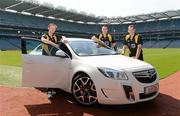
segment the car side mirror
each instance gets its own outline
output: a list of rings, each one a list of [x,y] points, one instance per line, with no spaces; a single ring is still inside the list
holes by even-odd
[[[63,57],[67,57],[67,56],[62,50],[58,50],[56,53],[56,56]]]

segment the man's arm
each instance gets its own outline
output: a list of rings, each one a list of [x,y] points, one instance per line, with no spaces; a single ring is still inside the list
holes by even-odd
[[[57,48],[59,48],[59,45],[52,42],[46,39],[42,36],[41,39],[41,41],[45,43],[53,46]]]
[[[138,59],[140,55],[142,49],[142,45],[140,43],[137,47],[136,55],[135,58]]]
[[[111,48],[108,46],[102,41],[95,36],[92,36],[91,39],[96,43],[101,46],[107,48]]]
[[[142,37],[143,36],[139,35],[138,40],[138,42],[136,54],[135,58],[138,59],[140,55],[142,48],[143,42]]]
[[[92,36],[91,38],[94,42],[98,43],[99,41],[99,40],[96,36]]]

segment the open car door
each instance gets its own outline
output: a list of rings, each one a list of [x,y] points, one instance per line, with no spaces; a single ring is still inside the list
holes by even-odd
[[[67,88],[69,85],[70,81],[69,76],[71,60],[64,52],[52,46],[48,45],[46,46],[50,46],[51,50],[48,51],[50,51],[55,53],[55,54],[48,56],[43,55],[42,52],[42,45],[46,45],[39,40],[23,38],[21,42],[22,56],[22,65],[23,69],[22,74],[22,86],[27,87],[32,87],[59,88]],[[64,56],[56,56],[57,50],[59,54],[60,52],[64,53]]]

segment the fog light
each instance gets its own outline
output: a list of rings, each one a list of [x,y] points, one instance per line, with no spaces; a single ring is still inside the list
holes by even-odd
[[[135,101],[135,97],[131,86],[123,85],[124,90],[127,98],[129,101]]]
[[[129,100],[131,101],[135,101],[135,97],[133,92],[129,92]]]

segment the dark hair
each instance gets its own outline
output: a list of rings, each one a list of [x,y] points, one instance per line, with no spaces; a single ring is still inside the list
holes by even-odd
[[[102,28],[104,27],[108,28],[108,26],[107,25],[103,25]]]
[[[127,27],[132,27],[134,30],[136,28],[134,24],[131,24]]]

